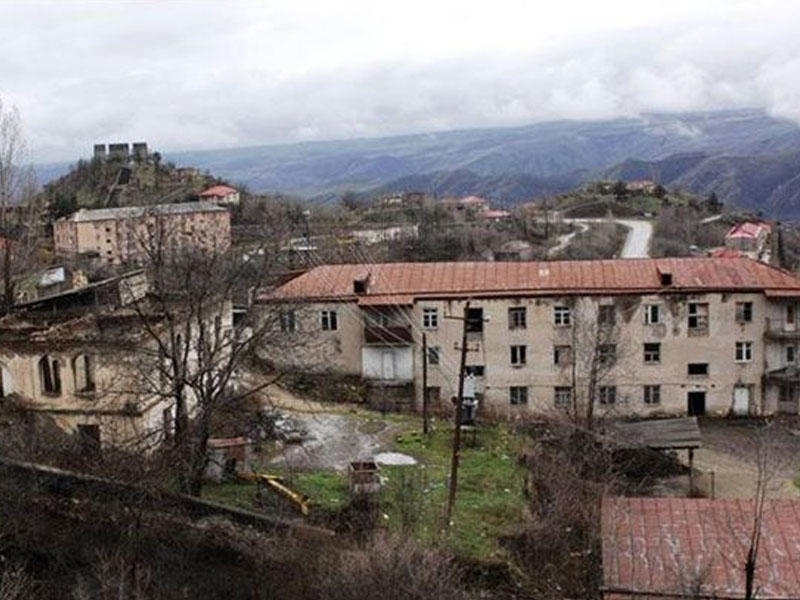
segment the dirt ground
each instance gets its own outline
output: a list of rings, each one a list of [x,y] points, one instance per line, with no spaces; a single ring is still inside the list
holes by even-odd
[[[710,495],[713,475],[713,489],[715,497],[753,497],[758,476],[757,458],[760,450],[766,452],[768,469],[768,495],[774,497],[797,497],[800,493],[793,481],[798,478],[800,465],[800,421],[792,418],[781,418],[774,421],[765,429],[750,421],[712,419],[702,420],[700,424],[704,446],[695,452],[694,467],[698,471],[697,482],[699,488],[705,495]],[[685,494],[689,477],[675,477],[664,483],[666,493]],[[686,452],[678,454],[684,463],[688,464]]]
[[[298,444],[284,444],[279,453],[270,460],[271,464],[302,470],[329,469],[343,471],[347,469],[350,462],[371,459],[377,454],[391,449],[395,436],[405,428],[401,424],[356,411],[349,405],[323,404],[298,398],[282,387],[272,386],[267,390],[266,404],[285,413],[306,432],[303,442]]]

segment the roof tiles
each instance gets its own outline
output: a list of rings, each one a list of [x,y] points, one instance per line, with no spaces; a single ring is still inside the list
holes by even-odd
[[[752,291],[784,296],[800,295],[800,280],[789,272],[746,258],[700,258],[622,259],[583,261],[511,262],[383,263],[378,264],[328,265],[317,267],[263,296],[261,300],[351,300],[355,298],[353,282],[369,272],[367,292],[358,296],[364,303],[368,297],[381,296],[389,299],[394,296],[420,298],[483,297],[525,295],[609,294],[674,292],[681,293],[716,291]],[[662,285],[660,273],[672,273],[672,285]]]
[[[702,597],[744,597],[744,567],[754,515],[753,499],[625,498],[606,498],[602,508],[602,545],[605,600],[628,598],[630,593],[655,598],[684,594],[689,598],[693,589],[699,591]],[[800,592],[800,501],[788,499],[767,499],[764,506],[760,552],[756,563],[755,584],[759,597],[782,598],[799,598]]]

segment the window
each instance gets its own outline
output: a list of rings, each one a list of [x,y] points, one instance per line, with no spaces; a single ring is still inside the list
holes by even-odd
[[[688,327],[690,331],[697,332],[707,331],[708,327],[708,303],[689,303],[688,308]]]
[[[688,363],[687,370],[687,374],[690,376],[707,376],[709,372],[708,363]]]
[[[508,315],[509,329],[526,329],[526,307],[513,307],[508,309]]]
[[[794,345],[787,345],[786,348],[786,363],[795,363],[796,359],[796,349]]]
[[[567,345],[563,345],[559,346],[554,346],[554,364],[559,366],[570,365],[572,362],[572,350],[571,346]]]
[[[786,306],[786,323],[790,325],[795,325],[795,307],[792,303]]]
[[[615,322],[615,306],[611,305],[602,305],[598,307],[598,324],[603,325],[613,325]]]
[[[522,386],[513,386],[509,388],[509,397],[511,405],[520,405],[527,404],[528,400],[528,387]]]
[[[46,355],[40,359],[39,364],[40,385],[42,393],[52,395],[60,395],[61,391],[60,370],[59,361]]]
[[[566,306],[554,306],[554,324],[557,326],[569,326],[571,321],[570,320],[570,308]]]
[[[466,365],[465,368],[465,375],[471,375],[475,377],[485,377],[485,365]]]
[[[644,306],[644,321],[646,325],[651,325],[660,323],[660,306],[656,304],[649,304]]]
[[[483,332],[484,319],[483,318],[483,308],[470,308],[467,312],[466,328],[467,332],[479,333]]]
[[[515,345],[510,347],[511,361],[511,366],[521,366],[526,364],[526,345]]]
[[[600,344],[597,349],[598,353],[597,355],[598,361],[602,364],[610,364],[614,362],[616,358],[616,344]]]
[[[616,403],[616,386],[600,386],[598,389],[598,402],[602,405],[611,405]]]
[[[279,316],[280,322],[280,328],[282,332],[289,333],[296,331],[296,316],[294,310],[288,310],[284,311],[281,311]],[[324,323],[324,316],[323,319],[323,328],[325,328]]]
[[[90,393],[95,391],[95,386],[92,360],[90,356],[86,354],[80,354],[73,359],[72,364],[73,374],[75,385],[75,391],[78,393]]]
[[[323,330],[332,331],[338,330],[338,323],[337,312],[332,310],[322,310],[321,313],[321,325]]]
[[[751,347],[753,346],[752,342],[747,341],[745,342],[736,342],[735,347],[735,358],[736,362],[748,362],[752,361],[753,348]]]
[[[752,322],[753,316],[753,302],[737,302],[735,308],[735,318],[736,322],[741,323]]]
[[[572,387],[554,387],[554,407],[561,409],[567,409],[571,405],[572,397]]]
[[[440,365],[440,347],[436,346],[432,347],[427,347],[427,361],[429,365]]]
[[[661,399],[660,396],[660,385],[645,385],[643,388],[643,400],[645,404],[651,405],[660,404]]]
[[[660,343],[644,343],[644,362],[647,364],[654,364],[660,362]]]
[[[427,329],[434,329],[438,328],[438,308],[423,308],[423,327]]]

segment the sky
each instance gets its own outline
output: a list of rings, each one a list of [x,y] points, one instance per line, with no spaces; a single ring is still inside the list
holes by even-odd
[[[0,0],[0,100],[19,109],[34,162],[69,160],[90,154],[93,142],[147,141],[152,149],[167,151],[225,148],[302,141],[370,137],[476,127],[510,126],[557,119],[598,119],[634,117],[643,113],[754,107],[800,122],[800,1],[636,0],[457,0],[314,0],[106,2],[94,1],[13,2]]]

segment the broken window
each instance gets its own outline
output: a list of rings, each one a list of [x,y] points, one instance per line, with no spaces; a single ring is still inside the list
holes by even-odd
[[[280,328],[282,332],[287,333],[291,333],[296,331],[296,314],[294,310],[284,310],[286,311],[281,311],[279,316],[280,322]]]
[[[321,326],[323,330],[330,331],[334,331],[338,330],[338,319],[337,312],[332,310],[322,310],[321,313]]]
[[[526,345],[515,345],[510,347],[510,358],[512,366],[521,366],[526,364]]]
[[[566,306],[554,306],[554,324],[558,326],[569,326],[571,322],[570,317],[570,308]]]
[[[78,393],[90,393],[95,391],[94,368],[92,357],[87,354],[80,354],[73,359],[72,367],[75,384],[75,391]]]
[[[645,404],[660,404],[660,385],[645,385],[643,388],[643,400]]]
[[[615,324],[615,307],[612,305],[602,305],[598,307],[598,313],[597,318],[598,324],[607,326]]]
[[[559,366],[570,365],[572,362],[572,350],[571,346],[567,345],[559,345],[554,347],[554,364]]]
[[[660,363],[660,343],[644,343],[644,362],[648,364]]]
[[[616,403],[616,386],[600,386],[598,389],[598,402],[602,405],[611,405]]]
[[[509,329],[526,329],[526,307],[513,307],[508,309],[508,315]]]
[[[61,391],[60,368],[59,361],[45,354],[39,361],[39,365],[40,385],[42,393],[53,395],[60,395]]]
[[[522,386],[513,386],[509,388],[509,399],[511,405],[522,405],[528,403],[528,387]]]
[[[705,376],[709,373],[708,363],[688,363],[687,370],[687,374],[690,376],[696,376],[700,375]]]
[[[658,324],[660,321],[660,309],[659,305],[655,304],[649,304],[644,306],[644,321],[646,325]]]
[[[572,400],[572,388],[564,386],[554,387],[554,407],[561,409],[568,409]]]
[[[737,323],[741,323],[752,322],[753,318],[753,302],[737,302],[735,309],[735,318]]]
[[[690,331],[695,333],[702,332],[707,332],[708,328],[708,321],[709,307],[707,303],[690,303],[688,306],[688,327]]]
[[[440,365],[440,347],[436,346],[427,348],[427,361],[429,365]]]
[[[483,308],[469,308],[467,312],[466,328],[467,332],[479,333],[483,332],[484,319],[483,318]]]

